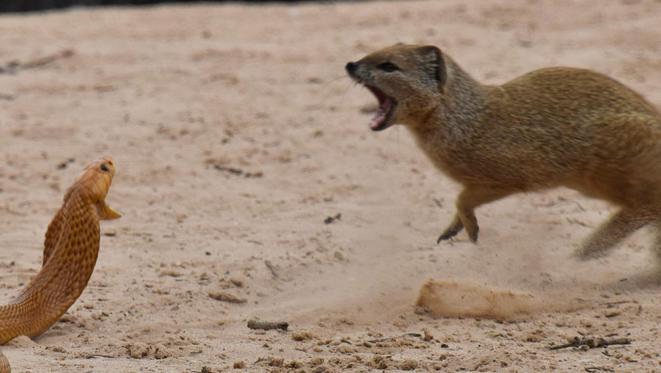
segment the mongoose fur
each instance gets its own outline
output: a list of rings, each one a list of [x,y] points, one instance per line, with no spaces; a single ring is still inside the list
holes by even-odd
[[[373,130],[382,130],[395,123],[404,124],[436,167],[463,186],[456,202],[457,211],[453,220],[440,236],[438,242],[451,238],[465,228],[471,241],[477,241],[479,228],[474,212],[477,207],[515,193],[533,191],[562,186],[570,187],[588,196],[605,200],[619,207],[618,211],[589,237],[576,255],[584,259],[600,256],[634,231],[648,224],[657,225],[656,255],[661,263],[661,113],[639,94],[607,76],[586,69],[554,67],[535,70],[501,85],[483,85],[476,81],[446,54],[434,46],[398,44],[369,54],[357,62],[348,62],[346,69],[351,78],[367,87],[379,100],[379,110],[370,125]]]

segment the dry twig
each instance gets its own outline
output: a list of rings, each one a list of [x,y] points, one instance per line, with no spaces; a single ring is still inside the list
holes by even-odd
[[[618,338],[610,339],[590,337],[583,338],[581,337],[575,337],[567,343],[561,345],[553,346],[548,347],[551,350],[555,350],[572,347],[577,347],[586,346],[589,348],[595,348],[606,347],[612,345],[626,345],[631,343],[631,340],[627,338]]]
[[[287,331],[289,325],[288,322],[279,321],[275,322],[263,321],[255,319],[250,319],[247,324],[247,327],[251,329],[270,330],[279,329]]]
[[[423,335],[419,333],[406,333],[404,334],[395,336],[385,337],[377,339],[370,340],[367,342],[373,343],[377,343],[400,338],[409,336],[412,337],[418,337],[422,339]]]
[[[13,74],[20,70],[36,68],[48,65],[58,60],[72,57],[76,53],[70,49],[66,49],[59,52],[23,62],[17,61],[12,61],[0,67],[0,74],[5,73]]]
[[[274,266],[269,260],[265,260],[264,263],[267,268],[271,273],[273,277],[273,278],[278,279],[279,277],[279,276]]]

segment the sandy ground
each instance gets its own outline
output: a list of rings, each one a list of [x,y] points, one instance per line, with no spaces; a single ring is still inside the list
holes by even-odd
[[[376,48],[400,41],[437,44],[479,80],[496,84],[543,65],[567,65],[591,68],[611,75],[645,94],[652,103],[661,104],[661,1],[594,1],[452,2],[387,2],[254,6],[236,5],[170,6],[130,9],[78,10],[0,18],[0,63],[29,61],[70,49],[74,55],[0,77],[0,300],[9,300],[40,268],[42,235],[66,188],[87,161],[109,153],[119,168],[108,202],[125,216],[103,224],[102,250],[90,285],[64,318],[34,343],[22,338],[2,348],[18,372],[218,372],[227,370],[332,372],[381,370],[456,371],[661,371],[661,285],[651,278],[650,232],[640,231],[607,258],[581,264],[570,257],[581,240],[613,210],[567,189],[512,197],[480,209],[481,241],[475,246],[462,234],[456,241],[437,245],[434,240],[451,218],[457,186],[435,170],[400,126],[377,134],[367,128],[373,97],[344,76],[343,65]],[[419,289],[429,277],[481,289],[501,289],[528,294],[546,306],[526,318],[507,322],[470,318],[435,318],[414,312]],[[629,337],[633,344],[608,348],[548,350],[547,346],[578,336]],[[245,323],[252,318],[290,322],[290,332],[249,330]],[[220,293],[237,297],[243,304],[216,300]]]

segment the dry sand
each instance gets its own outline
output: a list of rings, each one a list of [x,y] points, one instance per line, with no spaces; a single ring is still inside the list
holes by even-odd
[[[64,318],[34,343],[22,338],[3,349],[17,372],[217,372],[243,366],[242,371],[297,370],[327,372],[411,369],[453,371],[661,371],[661,285],[650,279],[649,231],[639,232],[606,258],[581,264],[570,257],[580,241],[613,210],[568,190],[517,196],[480,208],[481,237],[475,246],[462,233],[457,241],[435,245],[435,238],[451,218],[457,187],[433,168],[401,126],[379,133],[369,132],[366,110],[375,99],[344,76],[343,65],[374,49],[400,41],[438,44],[478,79],[495,84],[544,65],[567,65],[591,68],[612,75],[661,105],[661,1],[593,1],[454,2],[385,2],[257,6],[235,5],[167,6],[151,8],[84,10],[0,17],[0,62],[26,61],[71,49],[74,55],[0,77],[0,300],[9,300],[40,266],[43,233],[66,188],[87,161],[110,153],[119,167],[108,201],[125,216],[103,224],[102,250],[90,285]],[[414,312],[419,289],[428,278],[529,294],[554,302],[584,301],[585,306],[575,311],[544,309],[521,320],[504,322],[466,318],[435,319]],[[632,338],[632,345],[586,350],[547,350],[548,346],[578,335]],[[245,327],[248,319],[289,321],[291,331],[254,331]]]

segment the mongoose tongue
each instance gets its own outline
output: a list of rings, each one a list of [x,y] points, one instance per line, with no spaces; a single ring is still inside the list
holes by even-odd
[[[375,131],[383,130],[388,127],[387,121],[391,110],[393,106],[393,101],[387,97],[383,97],[385,98],[379,102],[379,107],[376,113],[370,122],[370,128]]]

